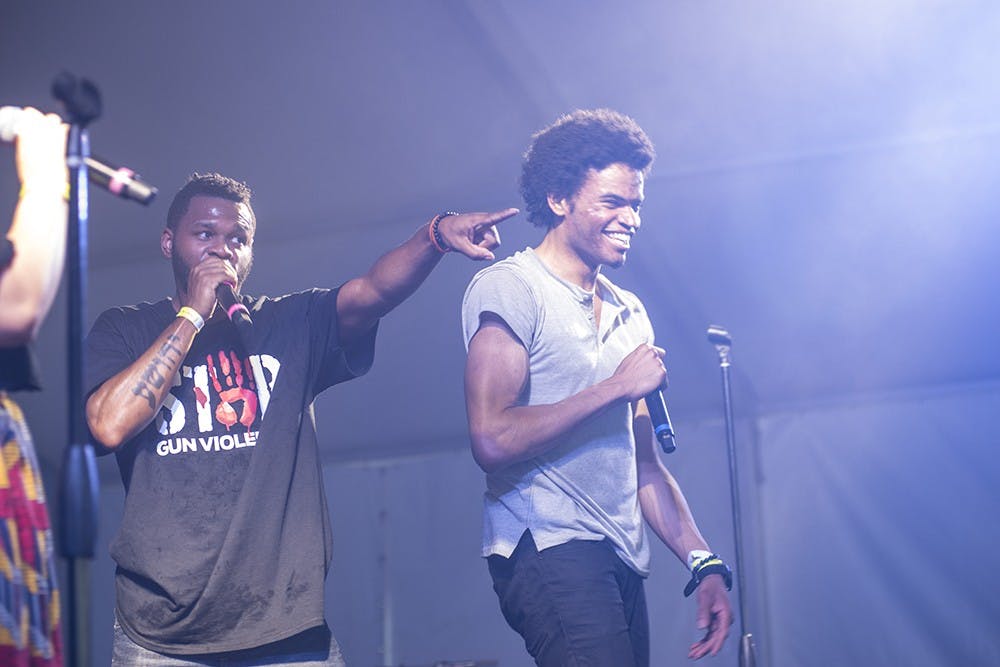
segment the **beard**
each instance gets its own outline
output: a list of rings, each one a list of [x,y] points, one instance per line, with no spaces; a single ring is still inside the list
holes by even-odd
[[[171,258],[171,263],[176,285],[178,289],[178,292],[186,294],[188,290],[189,275],[190,269],[175,253]]]
[[[171,263],[174,276],[179,292],[187,294],[189,283],[189,276],[192,267],[185,263],[177,254],[173,254],[171,258]],[[237,269],[237,284],[234,290],[239,293],[249,274],[253,264],[253,257],[251,254],[248,261]]]

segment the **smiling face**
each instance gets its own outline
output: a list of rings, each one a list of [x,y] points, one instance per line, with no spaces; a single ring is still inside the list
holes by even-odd
[[[165,257],[171,260],[178,292],[181,296],[187,292],[189,274],[192,268],[211,256],[219,257],[232,265],[238,277],[238,282],[235,288],[238,292],[250,272],[253,259],[252,245],[256,219],[249,205],[219,197],[198,195],[191,198],[187,211],[179,219],[174,229],[166,228],[161,237],[161,249]]]
[[[579,190],[569,198],[557,200],[550,195],[549,206],[561,220],[552,230],[565,248],[581,262],[585,270],[595,273],[603,266],[619,267],[625,263],[632,238],[640,226],[639,210],[644,198],[644,177],[642,172],[622,163],[615,163],[601,170],[591,169]]]

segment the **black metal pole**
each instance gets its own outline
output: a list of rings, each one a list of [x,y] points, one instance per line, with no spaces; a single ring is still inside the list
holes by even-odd
[[[734,564],[740,620],[740,636],[739,663],[740,667],[756,667],[756,657],[752,634],[747,631],[747,616],[743,562],[742,519],[739,499],[740,499],[735,440],[735,427],[733,413],[730,374],[730,353],[732,342],[729,332],[713,324],[708,330],[708,337],[715,347],[719,355],[722,381],[731,500],[731,508],[733,521],[735,556]]]
[[[100,94],[91,82],[63,72],[53,82],[53,95],[64,104],[70,123],[66,151],[70,186],[67,237],[68,320],[67,325],[68,366],[69,436],[63,463],[59,509],[60,550],[67,563],[67,635],[66,666],[71,667],[86,667],[90,666],[89,562],[95,554],[98,513],[98,481],[95,455],[86,426],[83,399],[83,371],[89,196],[87,160],[90,156],[89,141],[86,126],[100,115]]]
[[[88,667],[90,663],[89,564],[94,555],[96,538],[98,485],[94,450],[88,440],[83,401],[83,352],[87,266],[88,178],[86,159],[89,155],[89,140],[86,128],[74,122],[70,128],[67,144],[67,164],[70,174],[70,193],[67,253],[68,295],[68,365],[69,441],[64,460],[60,510],[61,544],[67,563],[68,580],[67,593],[67,667]]]

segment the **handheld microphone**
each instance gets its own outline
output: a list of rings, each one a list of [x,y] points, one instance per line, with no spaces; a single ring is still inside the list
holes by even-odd
[[[671,453],[677,449],[673,429],[661,390],[655,390],[648,394],[644,398],[656,437],[665,453]]]
[[[158,193],[157,188],[143,181],[140,176],[129,168],[116,166],[98,156],[90,156],[85,159],[88,170],[88,178],[94,184],[124,199],[129,199],[148,206]],[[0,108],[0,141],[13,142],[18,133],[18,124],[22,109],[18,107],[4,106]]]
[[[236,327],[242,336],[250,332],[253,323],[248,310],[244,304],[239,300],[235,293],[233,286],[227,283],[222,283],[217,286],[215,291],[218,302],[225,309],[227,316]]]

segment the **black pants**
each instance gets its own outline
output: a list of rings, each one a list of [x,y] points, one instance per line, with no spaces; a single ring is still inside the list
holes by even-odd
[[[609,541],[573,541],[538,552],[530,532],[526,531],[509,559],[494,555],[488,558],[489,568],[505,619],[523,638],[527,649],[539,667],[649,667],[649,637],[647,613],[642,579],[616,555]]]

